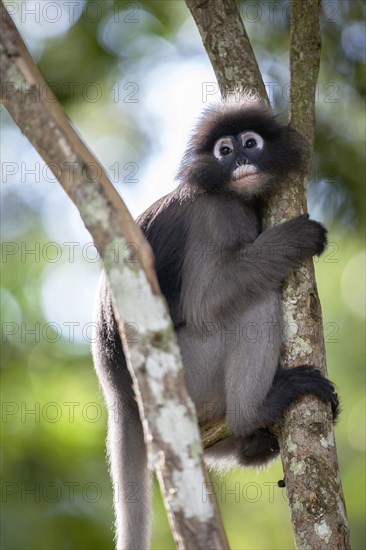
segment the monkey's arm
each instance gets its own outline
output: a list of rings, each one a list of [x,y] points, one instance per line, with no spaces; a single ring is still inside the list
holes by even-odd
[[[245,249],[243,262],[246,269],[246,276],[249,280],[250,285],[249,292],[255,292],[267,289],[277,289],[290,271],[294,269],[304,260],[314,255],[319,255],[323,252],[327,242],[327,231],[320,223],[309,219],[308,213],[284,222],[261,233],[255,241]]]
[[[183,267],[182,308],[184,317],[195,325],[201,327],[202,323],[225,318],[235,312],[254,303],[269,291],[277,290],[290,271],[306,258],[323,251],[326,243],[326,230],[322,225],[309,219],[307,215],[292,219],[263,232],[249,244],[242,245],[232,252],[224,241],[212,247],[214,251],[206,254],[203,248],[205,241],[212,243],[212,224],[220,225],[220,218],[207,208],[201,215],[201,232],[199,236],[191,233],[187,241],[187,248]],[[223,227],[217,229],[216,235],[224,235],[229,229],[223,222]],[[248,233],[252,232],[252,226],[248,226]],[[204,227],[208,228],[205,235]]]

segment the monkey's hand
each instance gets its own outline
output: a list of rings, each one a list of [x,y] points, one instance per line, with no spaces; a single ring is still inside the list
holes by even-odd
[[[261,233],[253,244],[260,253],[256,256],[266,257],[266,249],[269,251],[267,257],[279,266],[288,264],[288,268],[296,267],[300,262],[309,257],[316,255],[320,255],[324,250],[327,244],[327,230],[321,223],[309,219],[309,214],[304,214],[288,220]]]
[[[260,291],[265,287],[270,288],[277,288],[289,273],[293,269],[300,265],[302,261],[314,255],[320,255],[325,249],[327,242],[327,231],[321,223],[309,219],[309,215],[305,214],[289,220],[268,229],[259,235],[252,245],[247,248],[247,255],[243,257],[243,266],[247,278],[250,282],[247,287],[251,292]]]
[[[309,220],[309,214],[304,214],[283,223],[289,233],[290,241],[295,240],[291,244],[298,248],[299,259],[304,259],[310,256],[316,255],[318,256],[322,254],[327,244],[327,230],[322,224],[314,220]]]

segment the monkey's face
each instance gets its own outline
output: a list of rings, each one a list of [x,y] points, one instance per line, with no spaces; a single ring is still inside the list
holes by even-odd
[[[306,164],[307,146],[303,137],[288,125],[280,124],[271,112],[259,105],[224,103],[208,108],[204,113],[191,139],[180,166],[178,176],[181,181],[198,187],[207,192],[236,194],[244,200],[249,200],[262,196],[286,178],[289,172],[299,170]]]
[[[246,131],[234,136],[226,136],[218,139],[215,144],[213,150],[213,154],[216,159],[229,177],[227,184],[228,188],[236,193],[246,196],[251,196],[261,194],[266,179],[260,167],[261,163],[261,158],[264,154],[265,150],[265,141],[259,134],[253,131]]]

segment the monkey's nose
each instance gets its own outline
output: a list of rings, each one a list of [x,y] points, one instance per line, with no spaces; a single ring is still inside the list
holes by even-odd
[[[236,159],[236,165],[237,167],[244,166],[247,164],[248,164],[248,159],[247,159],[244,157]]]

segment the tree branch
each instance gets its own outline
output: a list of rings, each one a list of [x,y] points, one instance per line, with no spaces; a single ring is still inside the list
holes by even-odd
[[[206,479],[195,410],[185,388],[181,357],[165,301],[160,292],[153,266],[152,252],[140,229],[135,225],[126,207],[101,167],[71,126],[35,64],[2,2],[0,6],[1,28],[1,64],[2,100],[15,121],[48,165],[76,206],[102,257],[114,299],[114,308],[125,353],[137,397],[151,464],[156,468],[176,543],[179,548],[229,548],[212,494],[204,503],[200,487],[204,486]],[[135,322],[139,328],[137,342],[126,344],[123,325],[127,322]],[[128,260],[131,242],[137,251],[137,259],[133,262]]]
[[[254,94],[264,102],[269,104],[268,98],[263,80],[245,28],[241,19],[239,10],[235,1],[231,0],[185,0],[199,30],[202,40],[218,81],[222,97],[226,97],[229,93],[239,91],[248,95]]]
[[[281,453],[297,549],[316,548],[320,550],[329,548],[346,549],[350,548],[349,532],[343,494],[339,472],[330,406],[308,396],[290,409],[285,416],[280,435]],[[313,153],[315,127],[315,92],[320,62],[321,39],[319,16],[320,0],[293,0],[291,14],[290,72],[291,76],[290,107],[290,123],[306,137]],[[321,309],[312,260],[310,260],[290,277],[283,291],[285,313],[287,321],[291,321],[291,330],[287,331],[281,357],[283,363],[288,367],[303,363],[315,365],[326,376],[326,360]],[[268,210],[267,222],[280,222],[283,218],[296,216],[306,210],[306,188],[308,172],[294,177],[286,195],[286,210],[280,197],[276,195]]]
[[[349,534],[344,501],[338,468],[330,407],[309,395],[286,413],[282,426],[277,427],[280,436],[281,452],[296,544],[299,549],[310,548],[349,549]],[[238,90],[247,90],[247,84],[255,88],[261,98],[268,101],[257,63],[237,7],[234,0],[185,0],[196,22],[219,83],[222,97]],[[311,152],[313,152],[315,120],[315,88],[319,69],[320,51],[319,0],[294,0],[292,4],[291,29],[291,87],[290,104],[291,122],[308,140]],[[313,263],[311,259],[287,279],[283,292],[284,325],[290,329],[286,332],[281,357],[282,364],[289,367],[305,363],[315,365],[325,374],[325,352],[321,310],[316,284]],[[306,185],[310,164],[310,158],[306,173],[294,176],[278,188],[265,206],[263,225],[267,227],[278,224],[285,219],[297,216],[306,211]],[[228,432],[223,421],[201,427],[204,445],[209,446],[225,437]]]

